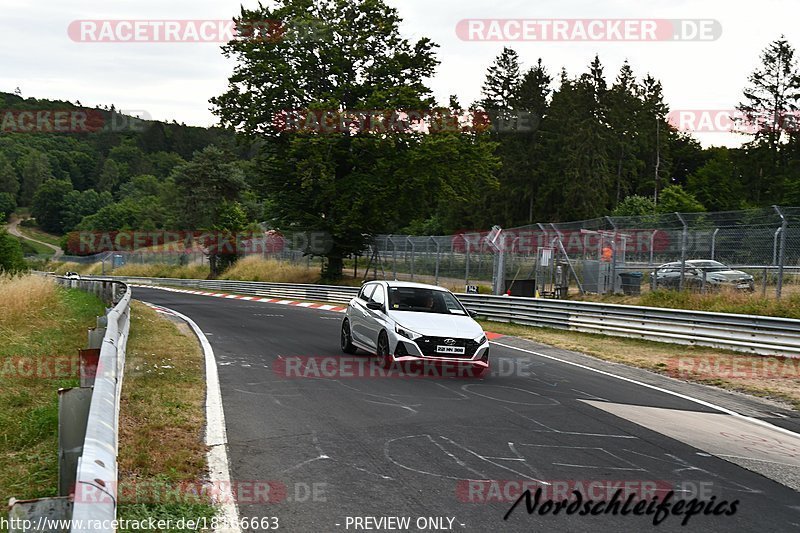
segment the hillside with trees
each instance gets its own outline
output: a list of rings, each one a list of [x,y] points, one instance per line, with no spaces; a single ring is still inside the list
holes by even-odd
[[[247,228],[325,232],[331,239],[326,262],[326,277],[339,277],[344,259],[360,252],[372,234],[385,233],[446,234],[464,229],[586,219],[610,214],[631,215],[676,211],[731,210],[780,204],[800,205],[800,137],[795,114],[800,104],[800,80],[793,46],[781,37],[766,46],[736,107],[757,125],[740,148],[703,148],[690,133],[680,132],[667,120],[670,108],[656,74],[626,62],[618,72],[608,72],[599,56],[587,57],[584,72],[549,71],[546,58],[523,57],[506,47],[487,69],[481,100],[462,106],[457,95],[438,103],[426,83],[437,72],[437,45],[424,37],[411,41],[401,35],[398,11],[379,1],[334,1],[321,3],[281,0],[274,6],[240,11],[238,21],[280,20],[295,28],[314,27],[316,39],[303,32],[288,32],[279,39],[239,39],[222,47],[236,65],[225,92],[209,101],[222,126],[209,129],[149,120],[138,122],[111,107],[90,109],[107,123],[133,124],[137,127],[108,127],[85,133],[0,133],[0,210],[7,216],[18,207],[28,207],[42,229],[57,234],[78,230],[190,230],[240,231]],[[295,110],[317,113],[362,110],[420,112],[428,129],[395,129],[379,132],[348,128],[320,131],[286,128],[285,113]],[[455,129],[440,126],[455,117],[488,116],[501,120],[523,114],[534,117],[534,127],[510,132],[490,126]],[[1,110],[84,109],[80,103],[24,98],[18,91],[0,94]]]

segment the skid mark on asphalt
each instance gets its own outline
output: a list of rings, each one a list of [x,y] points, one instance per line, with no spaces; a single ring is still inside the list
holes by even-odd
[[[370,470],[358,465],[332,457],[332,456],[324,451],[316,431],[311,431],[312,445],[317,454],[316,456],[299,462],[278,472],[279,475],[303,469],[309,465],[322,461],[329,461],[341,466],[345,466],[352,469],[372,475],[381,479],[394,481],[394,478]]]
[[[532,391],[516,387],[475,383],[463,385],[461,389],[472,394],[495,401],[503,403],[508,403],[520,405],[537,406],[550,405],[548,406],[560,405],[559,401],[552,398],[548,398]],[[514,394],[512,397],[518,398],[513,400],[492,395],[488,392],[498,389],[505,391],[515,391],[523,394]],[[526,396],[536,397],[537,401],[520,401]],[[482,389],[484,393],[478,392],[473,389]]]
[[[504,408],[508,411],[522,418],[539,426],[545,429],[525,429],[529,432],[552,433],[567,435],[574,435],[596,437],[614,438],[637,439],[638,437],[632,435],[608,434],[595,433],[571,431],[562,431],[548,426],[543,423],[505,406]]]
[[[418,435],[408,435],[391,439],[385,444],[384,450],[386,458],[397,467],[419,474],[455,480],[470,479],[492,479],[498,477],[488,475],[489,470],[480,469],[470,466],[467,461],[471,458],[484,468],[495,468],[515,475],[522,479],[538,482],[544,485],[550,485],[544,481],[513,468],[500,464],[500,460],[487,455],[483,455],[472,449],[454,440],[444,436],[437,436],[442,442],[437,441],[431,434],[422,434]],[[399,452],[418,449],[422,444],[414,445],[404,441],[416,439],[430,444],[442,454],[442,461],[435,463],[439,466],[456,464],[464,473],[460,475],[452,475],[440,472],[434,472],[404,463],[402,459],[395,456],[393,448],[396,444]],[[502,460],[513,461],[517,465],[526,463],[525,458],[515,457]],[[445,448],[445,443],[456,449],[452,451]],[[456,453],[461,453],[463,457],[459,457]],[[526,465],[530,469],[530,465]]]

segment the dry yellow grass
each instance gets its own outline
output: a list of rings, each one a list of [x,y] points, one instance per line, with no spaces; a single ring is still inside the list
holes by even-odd
[[[11,326],[22,321],[27,320],[41,313],[43,309],[57,305],[58,297],[54,281],[40,276],[25,275],[23,276],[0,276],[0,322],[0,329]]]
[[[251,256],[240,260],[220,276],[220,279],[258,281],[285,283],[316,283],[320,277],[319,270],[314,268],[309,269],[304,266],[270,259],[264,259],[260,257]]]
[[[102,272],[102,265],[100,262],[94,263],[61,262],[60,262],[50,263],[51,271],[62,275],[68,272],[76,272],[82,275],[88,276],[93,275],[100,275]]]
[[[192,279],[206,279],[209,274],[209,270],[207,266],[197,265],[191,265],[185,266],[154,263],[155,264],[126,264],[113,270],[112,275],[120,276],[141,277],[158,277],[169,278]]]

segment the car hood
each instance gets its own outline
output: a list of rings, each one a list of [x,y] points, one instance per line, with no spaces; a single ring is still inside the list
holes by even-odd
[[[390,311],[390,316],[396,323],[417,333],[428,336],[467,338],[475,338],[483,334],[482,327],[468,315],[448,314],[402,311]]]
[[[721,279],[727,281],[733,281],[741,279],[745,279],[749,280],[752,279],[752,276],[744,272],[736,270],[726,270],[724,271],[711,272],[706,275],[710,278],[714,278]]]

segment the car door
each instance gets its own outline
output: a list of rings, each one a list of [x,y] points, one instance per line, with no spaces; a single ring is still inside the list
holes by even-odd
[[[379,310],[367,309],[367,315],[365,318],[365,333],[368,338],[368,343],[365,341],[372,349],[377,349],[377,340],[380,332],[384,326],[386,319],[386,292],[383,284],[377,284],[370,297],[370,302],[381,304],[383,309]]]
[[[369,310],[366,305],[376,285],[375,283],[368,283],[363,286],[357,298],[353,299],[350,316],[351,332],[353,339],[358,342],[365,345],[370,346],[367,336],[366,322]]]

